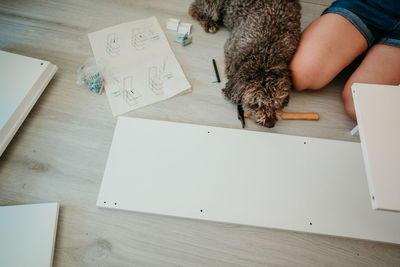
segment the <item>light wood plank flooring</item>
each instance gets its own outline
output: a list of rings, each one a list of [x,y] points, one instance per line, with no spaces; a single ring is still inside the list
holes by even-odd
[[[221,29],[216,35],[206,34],[187,13],[190,0],[120,0],[116,1],[30,0],[0,0],[0,49],[50,61],[59,67],[57,74],[43,94],[0,159],[0,205],[6,205],[58,201],[61,205],[54,261],[54,266],[400,266],[400,246],[366,241],[293,232],[173,218],[128,212],[97,209],[95,204],[113,134],[116,118],[112,117],[105,95],[97,96],[84,87],[76,85],[76,70],[88,58],[92,56],[87,34],[112,25],[155,15],[163,27],[167,18],[174,17],[193,24],[193,43],[184,48],[173,42],[174,32],[165,30],[167,37],[193,88],[191,93],[129,113],[130,116],[235,128],[241,127],[236,118],[235,106],[227,102],[220,93],[223,84],[212,83],[215,79],[211,59],[216,58],[221,74],[223,69],[223,46],[229,34],[226,29]],[[348,74],[344,73],[321,91],[293,93],[287,111],[318,111],[321,116],[320,122],[282,121],[274,128],[269,130],[248,121],[249,130],[265,131],[352,141],[358,141],[358,137],[353,137],[348,133],[355,124],[344,114],[340,91]],[[302,22],[303,28],[319,15],[331,1],[327,0],[310,0],[302,3]]]

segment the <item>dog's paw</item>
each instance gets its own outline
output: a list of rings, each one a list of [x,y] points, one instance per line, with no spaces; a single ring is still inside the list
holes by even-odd
[[[212,19],[212,18],[216,16],[218,17],[218,15],[214,9],[214,11],[209,9],[208,4],[207,2],[199,2],[195,1],[197,2],[192,3],[189,9],[189,13],[194,19],[198,20],[204,30],[209,33],[213,33],[217,32],[218,28],[218,23]]]
[[[218,25],[215,21],[211,20],[208,20],[204,21],[200,21],[201,25],[206,32],[211,33],[216,33],[218,29]]]
[[[208,30],[209,33],[216,33],[218,29],[218,27],[213,25],[209,27]]]

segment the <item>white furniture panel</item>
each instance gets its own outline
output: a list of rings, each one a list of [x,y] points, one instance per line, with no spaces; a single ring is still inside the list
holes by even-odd
[[[360,137],[364,158],[370,193],[373,208],[385,210],[400,211],[400,107],[399,103],[400,95],[400,86],[396,86],[365,84],[356,84],[352,86],[353,97],[355,105]]]
[[[3,152],[37,100],[57,70],[57,67],[49,62],[6,52],[0,50],[0,139],[0,157]]]
[[[370,203],[360,144],[356,143],[284,135],[159,121],[120,117],[117,124],[97,203],[101,207],[216,221],[350,237],[396,243],[400,243],[400,214],[389,212],[372,210]]]
[[[44,204],[22,205],[0,207],[0,266],[5,267],[39,267],[52,266],[54,246],[56,233],[59,207],[58,203],[46,203]]]

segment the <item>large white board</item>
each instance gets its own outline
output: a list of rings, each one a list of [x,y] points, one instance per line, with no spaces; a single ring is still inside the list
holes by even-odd
[[[400,214],[372,209],[370,203],[360,144],[356,143],[284,135],[159,121],[120,117],[116,127],[97,203],[101,207],[216,221],[350,237],[396,243],[400,243]]]
[[[400,211],[400,118],[399,120],[400,110],[399,102],[400,96],[400,86],[377,85],[371,84],[356,84],[352,85],[353,96],[356,112],[365,164],[369,187],[372,206],[377,209]]]
[[[37,59],[14,54],[3,51],[0,51],[0,157],[3,152],[37,100],[57,70],[57,67],[49,62]]]
[[[41,267],[52,266],[54,246],[56,233],[59,207],[58,203],[46,203],[44,204],[22,205],[0,207],[0,266],[5,267]]]

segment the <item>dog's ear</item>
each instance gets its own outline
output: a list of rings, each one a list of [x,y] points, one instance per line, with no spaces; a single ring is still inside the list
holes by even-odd
[[[279,110],[281,110],[288,104],[289,100],[289,95],[292,85],[289,75],[284,75],[280,74],[282,75],[275,75],[271,76],[266,79],[265,87],[267,91],[269,91],[273,100],[272,104],[273,104],[274,109]]]
[[[230,100],[233,104],[240,104],[242,101],[242,96],[246,87],[246,84],[242,82],[238,76],[235,76],[228,80],[229,81],[225,84],[225,88],[221,89],[226,98]]]

